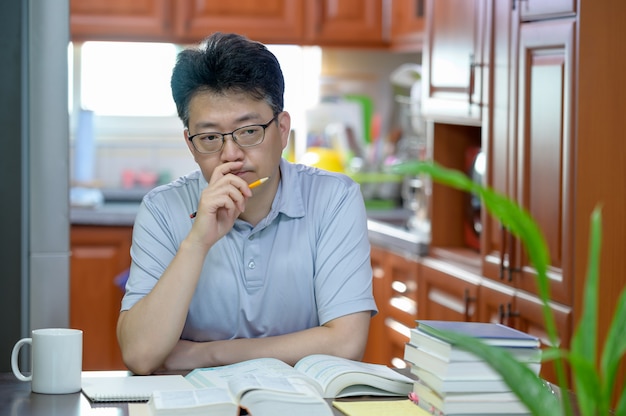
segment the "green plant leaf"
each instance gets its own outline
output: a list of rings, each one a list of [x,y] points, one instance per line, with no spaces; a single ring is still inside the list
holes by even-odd
[[[602,395],[602,384],[596,371],[595,365],[597,358],[597,330],[598,308],[597,304],[599,279],[599,263],[601,244],[601,210],[597,207],[592,214],[591,221],[589,251],[586,284],[584,294],[582,314],[578,325],[573,335],[571,343],[571,356],[570,361],[576,375],[574,381],[576,388],[576,397],[579,405],[579,409],[583,415],[594,415],[597,411],[601,410],[600,414],[606,414],[607,409],[596,409],[596,405],[602,407],[600,399]]]
[[[518,361],[505,349],[485,344],[482,340],[461,334],[433,329],[434,334],[474,354],[486,362],[500,374],[506,383],[514,393],[534,415],[559,415],[563,414],[561,403],[548,385],[526,365]]]
[[[601,358],[601,373],[605,376],[606,393],[610,396],[614,389],[616,373],[621,359],[626,352],[626,289],[622,291],[618,301],[617,306],[605,343],[604,349]],[[626,386],[620,395],[615,415],[626,415]],[[609,396],[606,400],[612,400]]]
[[[619,399],[614,412],[615,415],[626,415],[626,386],[622,392],[621,391],[621,396]]]
[[[574,381],[576,388],[576,393],[575,397],[578,404],[578,408],[579,414],[585,416],[608,415],[609,403],[603,398],[602,383],[594,362],[590,361],[587,357],[572,353],[568,358],[575,374]]]

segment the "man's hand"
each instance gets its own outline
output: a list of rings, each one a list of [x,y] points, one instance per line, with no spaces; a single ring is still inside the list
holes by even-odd
[[[252,194],[246,181],[233,173],[243,166],[243,162],[228,162],[216,167],[211,176],[209,184],[202,192],[193,226],[188,236],[189,242],[200,244],[208,248],[229,232],[238,216],[245,210],[246,201]]]

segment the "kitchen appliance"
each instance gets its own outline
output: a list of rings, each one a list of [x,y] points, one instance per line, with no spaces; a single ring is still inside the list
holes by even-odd
[[[465,207],[464,236],[466,245],[476,251],[480,251],[480,235],[482,231],[481,210],[482,206],[481,201],[479,196],[468,193],[466,195]],[[480,147],[469,147],[466,152],[466,171],[469,177],[475,182],[482,185],[485,172],[485,157]]]
[[[394,95],[394,124],[400,137],[396,145],[394,163],[399,163],[409,161],[427,161],[432,159],[431,151],[426,134],[426,124],[421,113],[421,66],[416,64],[404,64],[392,72],[390,79],[393,87]],[[411,212],[406,224],[407,229],[418,236],[419,240],[427,247],[430,242],[430,220],[429,209],[431,190],[431,179],[424,175],[415,176],[407,175],[403,180],[401,193],[403,202],[403,207]]]

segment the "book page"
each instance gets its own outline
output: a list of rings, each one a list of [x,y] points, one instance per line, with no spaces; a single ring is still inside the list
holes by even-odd
[[[306,356],[296,364],[295,368],[318,382],[324,390],[325,397],[334,397],[340,392],[332,392],[328,391],[329,387],[338,377],[346,375],[351,375],[349,380],[346,381],[346,387],[349,385],[361,385],[362,389],[353,389],[352,395],[363,394],[381,394],[372,388],[370,392],[365,387],[369,385],[376,386],[381,389],[384,380],[392,380],[401,383],[406,383],[407,388],[411,387],[413,380],[401,374],[386,366],[377,364],[365,363],[328,355],[318,355]]]
[[[233,399],[228,390],[216,387],[209,388],[179,391],[156,391],[151,399],[156,409],[180,409],[196,407],[221,403],[231,404],[235,407],[237,407]]]
[[[287,393],[313,395],[321,396],[322,392],[321,387],[315,382],[280,360],[268,358],[260,358],[225,366],[196,369],[185,377],[197,387],[226,387],[239,399],[245,392],[256,389],[272,390]]]

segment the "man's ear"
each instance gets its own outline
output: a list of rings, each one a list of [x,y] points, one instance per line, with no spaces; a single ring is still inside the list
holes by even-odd
[[[279,126],[278,124],[281,137],[282,148],[284,149],[287,147],[290,134],[291,130],[291,119],[290,115],[287,111],[283,111],[278,117]]]
[[[184,134],[184,139],[187,146],[190,151],[195,158],[195,150],[192,143],[189,139],[189,131],[186,127],[183,132]]]

